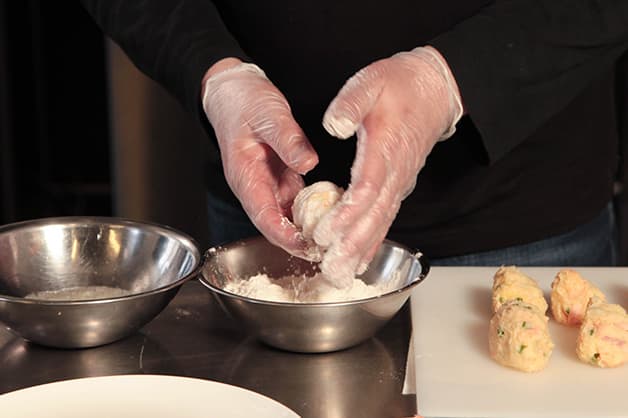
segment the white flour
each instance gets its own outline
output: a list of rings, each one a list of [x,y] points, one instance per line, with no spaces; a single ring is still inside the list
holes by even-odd
[[[301,276],[288,276],[277,279],[271,278],[265,274],[259,274],[246,279],[237,279],[227,283],[224,290],[239,295],[261,300],[280,302],[303,303],[340,302],[368,298],[387,293],[400,287],[396,277],[383,283],[368,285],[359,279],[354,279],[349,287],[337,288],[331,284],[320,273],[311,277]]]
[[[73,287],[50,291],[33,292],[25,296],[25,298],[34,299],[54,301],[68,301],[83,300],[104,299],[123,296],[131,294],[131,291],[119,288],[104,286],[86,286],[82,287]]]

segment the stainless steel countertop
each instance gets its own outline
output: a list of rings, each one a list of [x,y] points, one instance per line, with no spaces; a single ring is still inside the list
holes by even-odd
[[[0,326],[0,394],[25,387],[73,378],[123,374],[164,374],[203,378],[246,388],[268,396],[286,405],[304,418],[398,418],[416,414],[415,397],[401,394],[404,379],[406,358],[410,335],[410,315],[408,303],[374,338],[360,345],[343,351],[323,354],[300,354],[280,351],[261,344],[241,330],[219,307],[208,291],[195,280],[185,284],[167,308],[156,318],[135,334],[123,340],[97,348],[72,350],[51,349],[29,343]]]

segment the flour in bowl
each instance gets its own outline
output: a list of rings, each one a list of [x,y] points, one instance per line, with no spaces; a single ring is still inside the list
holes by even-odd
[[[131,291],[119,288],[106,286],[84,286],[82,287],[73,287],[56,290],[35,292],[26,295],[24,298],[53,301],[70,301],[85,300],[104,299],[125,296],[131,294]]]
[[[333,285],[319,273],[310,277],[302,276],[286,276],[278,279],[274,279],[265,274],[259,274],[246,279],[236,279],[228,283],[223,289],[229,292],[254,299],[278,302],[303,303],[314,303],[341,302],[369,298],[393,291],[401,286],[397,277],[379,284],[368,285],[360,279],[355,278],[349,286],[342,288],[338,288]]]

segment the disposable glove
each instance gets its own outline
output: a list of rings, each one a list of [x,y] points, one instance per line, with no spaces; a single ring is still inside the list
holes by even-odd
[[[295,196],[304,186],[301,175],[312,169],[318,162],[318,156],[293,117],[287,100],[258,66],[227,58],[232,62],[217,71],[212,71],[217,64],[209,70],[204,83],[202,102],[204,110],[215,132],[220,150],[223,167],[227,182],[257,229],[272,243],[297,256],[305,257],[308,244],[299,231],[289,220],[290,208]]]
[[[328,107],[323,119],[324,128],[333,136],[344,139],[357,133],[357,152],[351,171],[351,183],[341,200],[319,222],[313,233],[316,244],[326,249],[321,264],[321,272],[339,287],[348,285],[355,275],[365,271],[385,237],[400,207],[402,201],[414,188],[417,176],[433,147],[439,140],[446,139],[454,133],[456,124],[464,111],[456,83],[443,57],[432,47],[421,47],[408,52],[399,53],[365,67],[348,80]]]

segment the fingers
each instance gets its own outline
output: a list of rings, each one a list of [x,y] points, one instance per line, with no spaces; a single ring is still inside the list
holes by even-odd
[[[282,213],[287,216],[291,216],[291,210],[292,204],[298,192],[303,189],[305,185],[303,179],[303,177],[293,170],[287,167],[283,167],[283,171],[277,175],[278,181],[276,196],[278,205],[281,209]]]
[[[356,132],[361,123],[377,100],[384,86],[384,79],[381,67],[377,62],[361,70],[348,80],[331,103],[325,113],[323,119],[323,126],[329,134],[342,139],[348,138]]]
[[[304,185],[300,174],[305,174],[318,164],[318,156],[292,115],[288,102],[281,92],[271,83],[260,68],[252,64],[229,62],[226,69],[219,68],[214,72],[208,71],[208,77],[204,79],[203,108],[217,136],[227,181],[258,230],[272,243],[295,255],[303,256],[309,248],[301,234],[288,218],[291,202]]]
[[[351,184],[340,203],[322,219],[313,236],[317,244],[328,247],[321,265],[322,272],[345,281],[351,272],[363,272],[377,251],[399,209],[402,200],[413,190],[417,176],[432,148],[450,123],[449,100],[443,85],[443,78],[435,76],[431,63],[412,54],[398,54],[390,58],[376,62],[366,67],[349,80],[329,106],[323,120],[324,127],[331,134],[345,139],[357,131],[358,140],[357,153],[351,170]]]
[[[376,200],[370,206],[368,211],[357,218],[355,222],[344,229],[342,234],[338,235],[325,254],[321,266],[321,270],[334,284],[342,286],[356,275],[364,272],[384,239],[391,224],[399,209],[398,198],[392,196],[391,188],[384,187]]]
[[[383,241],[378,242],[371,247],[361,259],[356,272],[359,275],[364,274],[368,269],[370,264],[374,258],[381,246],[385,237],[381,239]]]
[[[298,173],[305,174],[318,164],[318,156],[300,127],[293,118],[288,104],[284,96],[272,85],[272,91],[267,92],[266,97],[248,109],[247,125],[256,138],[268,144],[279,156],[286,165]]]
[[[250,147],[238,153],[224,155],[224,165],[228,183],[240,201],[248,216],[259,231],[273,244],[282,248],[291,254],[304,258],[309,246],[299,230],[288,219],[290,204],[296,195],[303,187],[303,181],[300,175],[291,169],[285,166],[271,148],[267,144],[255,143]]]
[[[250,217],[258,229],[268,240],[272,244],[282,248],[289,253],[302,258],[306,257],[308,250],[308,243],[303,239],[302,235],[297,229],[279,209],[270,195],[268,196],[260,196],[257,200],[251,207],[255,214]]]
[[[328,247],[346,233],[346,229],[362,216],[370,210],[384,184],[388,175],[387,172],[386,161],[377,157],[377,150],[373,149],[375,144],[367,139],[367,132],[361,128],[358,132],[358,141],[356,155],[351,174],[352,182],[348,189],[343,195],[340,201],[319,223],[314,232],[314,240],[319,246]]]
[[[374,152],[370,152],[368,148],[377,141],[365,141],[366,135],[360,131],[358,135],[358,154],[351,177],[356,179],[347,190],[340,201],[320,222],[314,232],[315,243],[328,248],[323,258],[320,270],[338,287],[344,286],[358,274],[363,273],[384,239],[391,224],[398,211],[401,199],[398,190],[394,183],[396,177],[388,175],[387,164],[383,159],[373,157]]]
[[[254,64],[240,63],[211,75],[204,82],[202,103],[206,114],[215,131],[221,146],[234,147],[234,139],[238,142],[264,142],[270,146],[287,166],[298,173],[305,174],[318,164],[318,156],[292,115],[288,102],[281,92],[276,88],[261,69]],[[247,141],[240,141],[244,137]]]

